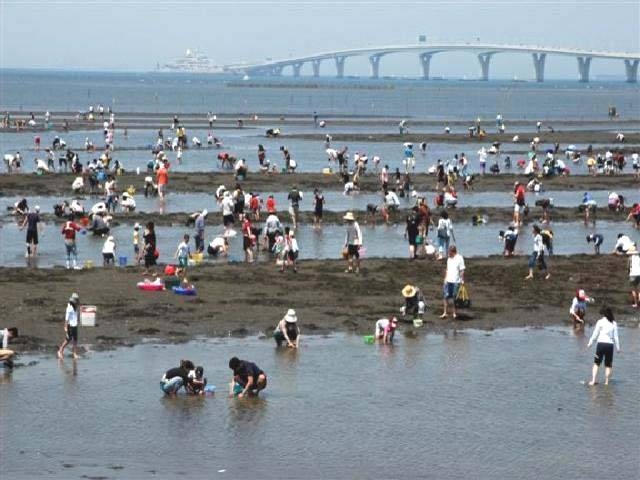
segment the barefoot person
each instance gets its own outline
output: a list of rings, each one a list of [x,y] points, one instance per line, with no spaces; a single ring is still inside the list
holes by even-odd
[[[592,369],[592,378],[588,385],[592,386],[596,384],[596,379],[599,367],[604,357],[605,369],[605,385],[608,385],[611,376],[614,350],[614,344],[618,352],[620,352],[617,324],[615,321],[611,308],[604,306],[600,313],[605,316],[596,322],[591,338],[588,343],[589,348],[596,340],[596,352]]]
[[[229,362],[229,368],[233,371],[232,386],[237,383],[242,387],[242,391],[238,392],[238,397],[241,398],[249,395],[253,395],[257,396],[261,390],[265,389],[267,385],[267,378],[265,373],[254,363],[240,359],[236,357],[232,357]]]
[[[297,349],[299,346],[300,330],[297,324],[297,316],[295,310],[289,309],[284,317],[281,319],[276,328],[273,335],[277,345],[277,347],[281,347],[286,341],[286,347]]]
[[[360,255],[359,250],[362,245],[362,236],[360,228],[352,212],[347,212],[343,218],[346,223],[346,233],[344,246],[347,250],[347,261],[348,267],[345,273],[353,273],[351,272],[359,273],[360,267]]]
[[[376,322],[374,336],[376,340],[380,340],[384,344],[389,344],[393,343],[393,340],[398,324],[397,318],[394,315],[393,317],[380,319]]]
[[[634,245],[626,252],[629,256],[629,278],[631,286],[631,293],[633,301],[632,306],[634,308],[640,307],[640,254],[635,245]]]
[[[59,348],[57,355],[59,359],[63,359],[65,347],[71,342],[73,351],[73,358],[78,359],[77,350],[78,328],[78,319],[79,297],[78,293],[73,293],[70,298],[66,309],[64,327],[65,335],[65,339]]]
[[[9,344],[9,340],[18,337],[18,331],[17,327],[12,327],[8,328],[0,329],[0,342],[1,346],[0,355],[0,363],[4,363],[6,367],[13,368],[13,359],[15,352],[8,348]]]
[[[443,284],[443,306],[444,310],[440,318],[446,318],[448,315],[448,303],[451,302],[453,311],[453,318],[457,317],[455,301],[461,284],[464,284],[464,276],[465,266],[463,257],[457,253],[457,249],[456,246],[450,246],[448,252],[447,264]]]
[[[593,300],[588,297],[583,289],[578,289],[570,307],[570,311],[569,311],[571,320],[574,324],[574,328],[581,329],[584,327],[587,306],[587,302],[591,302]]]
[[[534,240],[534,250],[531,255],[528,264],[529,272],[525,279],[533,279],[533,270],[537,263],[542,271],[545,275],[545,279],[549,279],[550,275],[544,257],[544,242],[542,236],[540,226],[534,225],[532,229]]]

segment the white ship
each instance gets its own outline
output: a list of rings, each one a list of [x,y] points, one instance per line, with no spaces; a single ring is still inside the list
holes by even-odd
[[[205,54],[196,49],[187,49],[184,57],[175,60],[158,67],[160,71],[171,72],[205,73],[221,73],[227,70],[223,66],[214,64]]]

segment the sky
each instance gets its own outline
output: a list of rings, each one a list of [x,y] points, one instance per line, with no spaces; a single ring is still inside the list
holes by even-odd
[[[198,48],[219,64],[260,61],[268,57],[276,59],[362,46],[415,43],[418,35],[423,33],[429,40],[472,41],[553,46],[640,52],[640,1],[636,0],[434,0],[358,1],[228,0],[129,0],[0,0],[0,67],[147,71],[183,55],[187,48]],[[479,72],[478,61],[473,53],[458,52],[437,54],[431,64],[431,75],[476,77]],[[505,78],[533,78],[532,57],[522,54],[499,54],[491,62],[491,76]],[[380,75],[420,75],[417,54],[397,54],[382,58]],[[545,73],[547,78],[577,78],[577,61],[572,58],[548,56]],[[593,60],[592,75],[624,75],[623,61]],[[367,57],[347,59],[344,73],[367,75],[369,70]],[[325,61],[321,68],[322,75],[333,75],[336,67]],[[311,74],[311,65],[303,66],[303,74]]]

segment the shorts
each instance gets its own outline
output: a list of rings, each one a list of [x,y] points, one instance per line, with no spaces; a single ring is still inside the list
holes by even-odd
[[[359,259],[359,245],[355,245],[349,244],[348,247],[348,255],[349,257],[353,257],[357,259]]]
[[[417,244],[417,234],[415,235],[408,235],[408,242],[410,246],[414,246],[414,248]]]
[[[77,342],[78,338],[78,328],[77,326],[73,327],[68,325],[67,330],[66,337],[67,341],[73,341]]]
[[[315,216],[316,217],[320,219],[323,217],[323,210],[315,210],[314,214]]]
[[[613,351],[614,344],[610,343],[606,343],[598,342],[596,348],[596,353],[594,357],[594,364],[599,366],[604,358],[605,367],[611,368],[612,366],[614,349]]]
[[[103,261],[107,263],[110,262],[114,263],[114,254],[112,253],[103,253]]]
[[[443,297],[445,300],[450,299],[455,299],[457,296],[460,285],[460,283],[458,283],[446,282],[443,287]]]
[[[154,255],[145,255],[144,261],[145,259],[145,268],[148,268],[156,265],[156,259]]]
[[[179,257],[178,260],[179,267],[184,268],[186,268],[188,265],[188,257]]]
[[[544,254],[542,251],[539,255],[537,252],[533,252],[529,259],[528,266],[531,270],[532,269],[536,266],[536,262],[537,263],[540,269],[543,270],[547,270],[547,266],[544,258]]]
[[[525,205],[520,205],[517,203],[515,203],[514,206],[514,213],[518,213],[518,214],[523,212],[524,206]]]
[[[223,224],[224,226],[233,225],[235,221],[234,216],[233,214],[223,215]]]
[[[33,243],[34,245],[38,245],[38,231],[36,230],[27,230],[26,237],[26,243],[29,244]]]
[[[298,257],[298,252],[296,251],[288,251],[286,255],[289,260],[291,261],[295,261]]]
[[[288,211],[291,216],[296,216],[297,218],[299,211],[299,207],[297,206],[290,206]]]
[[[247,250],[252,248],[252,242],[251,238],[247,236],[243,236],[243,250]]]
[[[636,287],[640,286],[640,275],[638,276],[630,276],[629,280],[632,286]]]

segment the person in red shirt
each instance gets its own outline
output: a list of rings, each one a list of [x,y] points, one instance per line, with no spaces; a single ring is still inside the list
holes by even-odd
[[[526,202],[525,201],[525,185],[517,181],[514,186],[514,204],[513,223],[517,226],[522,224],[522,214],[523,214]]]
[[[273,195],[269,195],[266,201],[266,209],[269,214],[275,214],[276,212],[276,203],[274,198]]]
[[[66,251],[66,268],[71,269],[71,261],[73,264],[73,268],[78,270],[77,261],[76,232],[83,230],[75,222],[67,221],[63,226],[61,231],[64,240]]]
[[[640,203],[634,203],[631,208],[629,213],[627,217],[627,221],[632,221],[632,219],[635,223],[635,228],[640,228]]]
[[[34,141],[36,151],[38,151],[40,150],[41,140],[40,136],[35,136]]]
[[[250,210],[253,216],[253,220],[255,221],[259,221],[260,219],[260,212],[261,200],[258,194],[252,193],[251,192],[251,197],[249,205]]]
[[[158,194],[160,198],[164,198],[166,194],[166,189],[168,182],[168,170],[166,162],[162,163],[156,173],[156,180],[158,187]]]
[[[243,249],[245,253],[245,260],[248,264],[253,262],[253,245],[256,237],[253,233],[252,229],[252,225],[247,215],[245,215],[242,222],[243,245]]]

